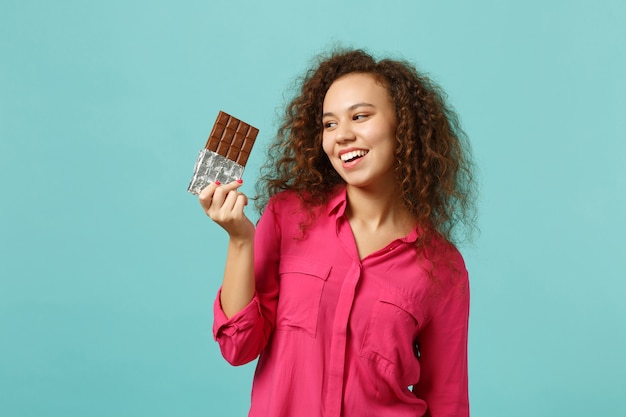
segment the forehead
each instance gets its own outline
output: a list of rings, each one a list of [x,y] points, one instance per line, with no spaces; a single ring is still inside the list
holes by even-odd
[[[340,106],[345,105],[350,106],[355,103],[364,101],[376,105],[391,104],[391,99],[386,88],[374,75],[367,73],[352,73],[342,76],[333,82],[327,92],[324,99],[324,107],[331,106]]]

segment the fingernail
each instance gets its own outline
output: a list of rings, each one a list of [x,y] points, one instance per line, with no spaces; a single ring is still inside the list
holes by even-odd
[[[239,184],[243,183],[243,180],[242,179],[238,179],[236,180]]]
[[[216,180],[215,183],[217,185],[221,185],[221,182],[218,180]]]

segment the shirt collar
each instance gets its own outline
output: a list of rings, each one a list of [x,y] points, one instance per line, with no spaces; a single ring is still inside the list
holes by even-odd
[[[327,205],[327,212],[328,216],[334,215],[336,220],[344,216],[347,204],[347,194],[345,186],[341,186],[335,191],[331,195],[331,197]],[[409,234],[399,240],[406,243],[412,243],[416,242],[417,238],[421,233],[421,229],[418,225],[417,227],[413,228]]]
[[[420,233],[420,227],[418,226],[414,228],[413,228],[409,234],[405,237],[399,240],[403,241],[401,242],[410,243],[415,243]]]
[[[347,203],[347,195],[345,186],[341,186],[336,190],[332,193],[329,201],[327,205],[327,214],[330,216],[334,214],[336,218],[342,217],[344,215]]]

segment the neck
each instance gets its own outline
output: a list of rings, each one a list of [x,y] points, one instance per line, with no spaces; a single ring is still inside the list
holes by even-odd
[[[347,208],[346,213],[350,222],[357,222],[373,232],[382,228],[390,228],[410,231],[415,225],[415,221],[413,217],[405,207],[401,198],[401,194],[396,187],[381,187],[377,189],[372,189],[356,187],[352,187],[347,185]]]

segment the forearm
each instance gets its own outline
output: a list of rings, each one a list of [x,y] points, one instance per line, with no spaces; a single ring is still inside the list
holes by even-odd
[[[229,241],[220,300],[223,312],[229,318],[240,311],[250,303],[253,298],[255,293],[254,270],[254,239],[231,239]]]

